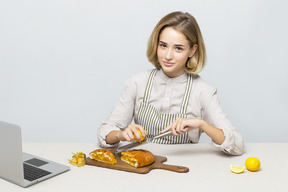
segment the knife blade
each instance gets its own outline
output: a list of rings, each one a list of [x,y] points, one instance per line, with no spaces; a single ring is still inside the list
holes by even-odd
[[[171,130],[164,133],[157,135],[151,138],[146,138],[142,141],[141,142],[135,141],[123,146],[118,147],[114,153],[115,154],[126,150],[129,149],[133,148],[140,145],[152,142],[154,139],[158,139],[166,136],[171,135],[171,131]]]

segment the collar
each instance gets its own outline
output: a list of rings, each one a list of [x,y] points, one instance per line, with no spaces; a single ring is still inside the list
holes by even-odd
[[[185,71],[184,74],[181,75],[177,77],[171,78],[166,75],[165,74],[162,69],[157,69],[156,77],[157,76],[158,76],[165,82],[174,82],[172,83],[186,82],[188,77],[188,75]]]

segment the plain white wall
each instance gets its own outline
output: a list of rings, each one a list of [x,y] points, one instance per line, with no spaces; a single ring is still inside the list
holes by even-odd
[[[146,57],[146,47],[149,36],[157,22],[166,14],[173,11],[187,11],[196,17],[201,28],[207,48],[208,60],[207,67],[199,74],[213,86],[217,87],[222,106],[236,127],[240,130],[246,142],[288,142],[288,124],[287,119],[288,99],[288,54],[287,1],[244,0],[240,1],[220,0],[194,0],[162,1],[146,0],[140,1],[118,0],[51,0],[47,1],[29,0],[0,0],[0,120],[21,125],[24,142],[96,142],[97,127],[107,118],[118,99],[128,78],[134,74],[152,68]],[[202,142],[209,141],[208,137],[203,135]]]

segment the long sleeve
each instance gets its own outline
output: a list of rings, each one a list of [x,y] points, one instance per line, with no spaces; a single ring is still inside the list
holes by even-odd
[[[202,99],[207,101],[203,104],[204,106],[204,120],[223,131],[225,137],[225,141],[220,145],[219,145],[212,141],[212,144],[217,148],[225,153],[232,155],[239,155],[243,154],[244,150],[244,142],[242,137],[238,130],[232,124],[223,110],[218,99],[216,89],[213,89],[211,93]]]
[[[137,88],[135,82],[134,84],[131,78],[127,81],[127,82],[124,90],[120,98],[109,117],[108,116],[107,120],[102,123],[98,130],[98,137],[99,145],[102,147],[113,147],[118,144],[111,145],[106,143],[106,137],[111,131],[118,130],[122,130],[126,128],[131,122],[133,118],[134,113],[135,101],[136,92]]]

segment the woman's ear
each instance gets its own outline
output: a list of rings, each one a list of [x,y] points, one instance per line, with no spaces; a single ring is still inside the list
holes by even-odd
[[[192,48],[190,48],[190,52],[189,57],[191,58],[195,53],[198,47],[198,45],[197,44],[193,44]]]

